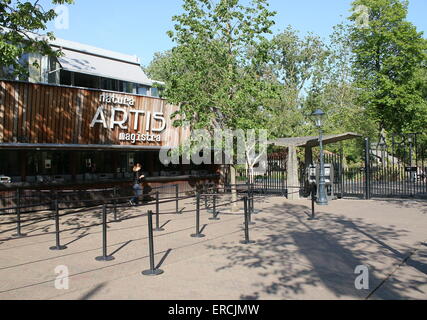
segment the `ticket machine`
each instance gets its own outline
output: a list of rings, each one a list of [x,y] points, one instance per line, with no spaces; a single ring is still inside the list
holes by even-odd
[[[324,164],[325,186],[328,200],[336,200],[336,197],[334,191],[334,168],[332,164]],[[316,164],[318,165],[310,165],[307,169],[307,178],[309,185],[313,186],[313,185],[317,186],[319,185],[320,173],[320,164]]]

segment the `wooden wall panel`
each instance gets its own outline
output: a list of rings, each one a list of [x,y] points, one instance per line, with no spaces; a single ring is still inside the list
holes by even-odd
[[[33,112],[33,108],[36,95],[36,91],[34,85],[31,84],[29,87],[30,89],[28,93],[27,108],[27,113],[26,132],[26,136],[29,143],[31,141],[32,133],[32,129],[31,131],[33,120],[34,122],[33,117],[34,116]]]
[[[31,107],[33,115],[32,116],[33,121],[31,125],[32,125],[31,130],[32,132],[30,142],[34,143],[38,143],[39,139],[39,133],[41,129],[39,119],[40,115],[39,113],[41,102],[41,87],[39,86],[34,86],[35,94],[36,99],[35,99],[33,104]]]
[[[12,141],[16,143],[18,139],[17,140],[18,134],[18,130],[19,108],[19,84],[13,83],[12,86],[12,96],[14,107],[13,105],[12,120],[11,125],[12,125],[11,129],[12,133]]]
[[[47,116],[47,110],[51,102],[50,99],[50,88],[43,86],[42,89],[42,95],[40,107],[40,112],[41,116],[39,120],[41,123],[40,125],[42,129],[39,135],[39,143],[49,143],[49,141],[47,135],[47,128],[51,125]]]
[[[33,90],[32,89],[28,90],[24,90],[24,102],[25,100],[24,107],[24,112],[25,116],[24,125],[24,134],[25,142],[29,142],[29,136],[31,117],[31,108],[28,106],[31,106],[31,102]],[[31,88],[31,84],[29,87]]]
[[[53,91],[54,92],[53,97],[52,108],[53,106],[53,116],[52,125],[51,129],[52,129],[51,139],[52,143],[58,143],[58,139],[60,134],[59,131],[59,119],[60,119],[59,115],[60,111],[59,112],[59,107],[61,96],[61,88],[59,87],[55,87]]]
[[[14,91],[13,87],[11,83],[8,83],[7,86],[6,108],[6,112],[5,133],[5,141],[10,142],[14,142],[12,141],[13,133],[13,114],[15,107],[15,102]]]
[[[75,99],[75,91],[71,90],[67,90],[69,91],[66,91],[66,95],[64,103],[63,125],[64,130],[64,134],[62,143],[66,143],[68,141],[72,141],[72,131],[71,129],[73,125],[71,120],[72,116],[72,103]]]
[[[176,146],[189,135],[189,131],[173,127],[170,115],[177,110],[176,106],[168,104],[162,99],[119,93],[114,94],[119,97],[135,98],[135,106],[106,104],[101,102],[100,97],[103,91],[47,85],[8,81],[0,81],[0,143],[63,144],[126,145],[159,147],[163,145]],[[114,106],[128,111],[129,119],[127,123],[128,129],[123,131],[117,126],[112,130],[97,124],[94,128],[90,128],[90,124],[100,105],[104,106],[107,123],[109,127],[111,116],[111,111]],[[119,141],[120,133],[139,134],[160,134],[163,142],[138,142]],[[160,133],[151,131],[161,124],[153,119],[154,112],[163,112],[167,125],[166,130]],[[134,124],[136,115],[129,112],[131,110],[144,110],[146,115],[140,115],[138,121],[138,130],[134,130]],[[147,121],[151,122],[149,132],[146,131]],[[118,113],[115,118],[119,121],[122,114]]]
[[[16,142],[22,142],[23,134],[23,132],[22,127],[23,129],[24,113],[23,98],[24,92],[23,94],[24,89],[22,84],[18,83],[15,88],[16,89],[15,93],[17,102],[17,107],[18,119],[15,120],[16,127],[14,132],[16,132]]]

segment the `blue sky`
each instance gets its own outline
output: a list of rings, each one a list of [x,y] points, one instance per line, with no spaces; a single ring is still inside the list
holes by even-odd
[[[69,7],[70,23],[68,30],[56,30],[53,23],[49,24],[49,30],[54,32],[56,36],[69,40],[75,41],[111,50],[139,56],[144,66],[150,62],[155,52],[163,51],[171,48],[173,44],[165,33],[173,27],[171,19],[173,15],[182,12],[182,0],[75,0],[75,4]],[[269,0],[270,8],[278,12],[276,19],[276,24],[272,31],[277,32],[290,25],[304,33],[311,31],[325,38],[331,33],[333,26],[339,23],[351,14],[349,12],[351,0]],[[419,31],[424,31],[427,38],[427,0],[410,0],[408,20],[415,24]],[[41,0],[42,4],[49,8],[50,0]]]

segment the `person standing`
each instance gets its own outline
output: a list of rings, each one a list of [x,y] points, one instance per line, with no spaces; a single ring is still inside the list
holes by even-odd
[[[142,167],[140,163],[137,163],[133,168],[134,180],[133,187],[134,197],[128,202],[132,205],[138,205],[139,201],[139,197],[143,195],[143,189],[141,185],[141,181],[145,176],[141,173]]]

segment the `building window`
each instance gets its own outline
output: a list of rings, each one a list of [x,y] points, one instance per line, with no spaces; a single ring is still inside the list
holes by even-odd
[[[19,155],[17,151],[3,151],[3,149],[0,153],[0,175],[4,175],[10,177],[18,176],[20,175],[19,160]]]
[[[159,97],[159,89],[154,87],[152,87],[151,90],[151,96],[155,97]]]
[[[118,80],[111,79],[107,78],[102,78],[101,85],[101,89],[112,91],[118,91]]]
[[[59,84],[60,78],[60,66],[56,58],[52,57],[49,57],[48,60],[48,69],[47,74],[48,72],[47,79],[49,84]]]
[[[62,85],[66,85],[71,86],[72,84],[72,73],[70,71],[62,70],[60,72],[60,84]]]
[[[146,95],[148,95],[149,87],[141,85],[138,85],[137,94],[142,95],[148,96]]]
[[[129,93],[136,93],[136,84],[129,82],[123,82],[123,88],[122,92]]]
[[[91,88],[95,89],[99,88],[99,77],[80,73],[75,73],[74,84],[74,85],[78,87]]]

